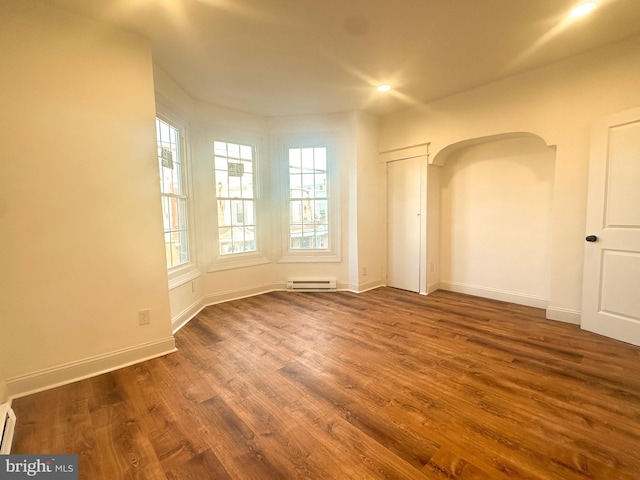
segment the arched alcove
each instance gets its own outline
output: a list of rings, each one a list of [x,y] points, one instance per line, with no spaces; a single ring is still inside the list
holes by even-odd
[[[440,288],[546,308],[549,295],[551,237],[551,216],[555,159],[555,149],[548,147],[544,140],[536,135],[524,133],[509,133],[458,142],[439,151],[432,163],[440,166],[440,203],[439,207],[440,225]]]
[[[444,166],[449,158],[455,155],[456,152],[478,145],[517,138],[528,138],[537,139],[546,146],[548,145],[543,138],[535,134],[527,132],[507,132],[498,134],[462,140],[449,145],[436,152],[430,162],[432,165]]]

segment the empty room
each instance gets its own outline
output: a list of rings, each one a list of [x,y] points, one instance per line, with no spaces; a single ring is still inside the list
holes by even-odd
[[[2,187],[0,191],[0,454],[0,478],[139,479],[607,479],[640,479],[640,4],[634,0],[401,0],[0,0]]]

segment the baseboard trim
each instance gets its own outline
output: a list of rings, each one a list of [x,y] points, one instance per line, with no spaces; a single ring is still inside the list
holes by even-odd
[[[244,289],[232,290],[205,296],[202,300],[195,302],[177,315],[172,321],[172,326],[174,334],[191,320],[206,307],[222,303],[241,299],[277,291],[286,291],[287,281],[265,284]],[[382,279],[364,284],[361,284],[356,287],[349,284],[337,284],[337,291],[350,291],[356,293],[362,293],[385,285]]]
[[[547,307],[546,312],[546,318],[552,320],[579,325],[581,324],[581,312],[577,310],[569,309],[558,307]]]
[[[250,297],[275,291],[286,291],[286,281],[277,283],[259,285],[246,289],[231,290],[211,295],[205,296],[203,302],[204,307],[221,303]]]
[[[427,290],[426,295],[428,295],[440,289],[441,287],[439,282],[437,282],[433,284],[427,286]]]
[[[172,333],[174,334],[178,331],[183,327],[201,311],[205,306],[202,299],[198,299],[193,303],[173,318],[172,319]]]
[[[8,379],[6,383],[8,396],[12,399],[21,397],[99,375],[151,359],[159,357],[176,351],[174,336],[171,336],[160,340],[122,349],[104,354],[95,356]]]
[[[359,294],[371,290],[384,286],[384,282],[381,279],[357,285],[345,284],[346,285],[339,284],[337,290],[340,291],[348,291]]]
[[[546,309],[548,304],[548,300],[544,298],[512,292],[501,290],[453,282],[440,282],[438,285],[440,289],[477,296],[512,303],[539,308]]]

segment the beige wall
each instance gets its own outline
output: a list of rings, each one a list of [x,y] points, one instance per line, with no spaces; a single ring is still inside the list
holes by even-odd
[[[636,88],[640,81],[640,36],[628,41],[497,82],[466,92],[386,117],[382,121],[380,150],[384,151],[431,141],[431,155],[432,161],[447,146],[470,139],[512,132],[528,132],[541,137],[549,145],[557,145],[553,195],[550,290],[548,315],[555,318],[568,316],[571,321],[578,318],[581,305],[582,265],[583,261],[590,126],[594,120],[604,115],[640,105],[640,89]]]
[[[0,190],[0,230],[2,234],[0,253],[2,344],[0,360],[10,394],[17,394],[168,351],[173,349],[166,272],[163,255],[162,230],[155,147],[153,81],[150,48],[146,41],[118,29],[29,0],[4,0],[0,5],[0,50],[3,54],[0,75],[3,186]],[[151,309],[151,325],[139,326],[136,313],[141,309]]]
[[[545,307],[549,297],[551,226],[551,216],[555,151],[536,138],[513,138],[465,148],[451,155],[441,171],[440,285],[449,289],[484,296],[497,296],[504,294],[517,298],[519,303]]]
[[[358,286],[357,290],[372,288],[386,283],[386,259],[387,255],[386,232],[386,169],[384,164],[379,161],[377,147],[378,140],[379,118],[363,112],[357,114],[357,151],[356,180],[355,184],[357,221],[356,241],[353,242],[357,250],[357,263],[352,260],[352,264],[356,271],[352,273],[352,281]]]

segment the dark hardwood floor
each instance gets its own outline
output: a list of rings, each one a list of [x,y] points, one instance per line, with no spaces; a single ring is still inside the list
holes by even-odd
[[[440,291],[427,297],[382,287],[364,294],[338,293],[309,294],[277,292],[208,307],[177,334],[178,353],[13,401],[19,423],[12,453],[79,453],[81,479],[146,479],[555,479],[640,479],[640,348],[581,331],[577,326],[545,320],[542,310]]]

